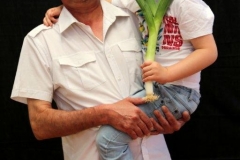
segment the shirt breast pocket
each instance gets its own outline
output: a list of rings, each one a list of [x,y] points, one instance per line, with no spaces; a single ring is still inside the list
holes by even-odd
[[[105,82],[105,79],[102,73],[101,67],[98,65],[95,54],[93,53],[87,52],[89,53],[84,53],[80,52],[82,53],[77,53],[73,55],[66,57],[59,58],[59,60],[60,66],[65,76],[67,81],[67,85],[70,89],[79,90],[90,90],[96,87]]]
[[[118,44],[119,47],[123,55],[128,68],[130,81],[131,85],[131,93],[135,92],[138,89],[142,88],[143,85],[142,80],[142,72],[140,67],[143,62],[143,55],[141,51],[140,39],[139,41],[136,39],[131,39],[126,41],[125,41]]]

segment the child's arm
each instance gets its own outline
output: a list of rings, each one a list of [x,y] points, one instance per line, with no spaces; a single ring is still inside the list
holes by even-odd
[[[177,63],[171,66],[166,67],[160,66],[162,65],[156,62],[145,62],[141,67],[143,71],[143,80],[144,82],[149,81],[156,81],[159,83],[164,84],[168,82],[172,82],[189,76],[202,70],[210,65],[216,60],[217,56],[217,48],[212,34],[210,34],[190,40],[192,44],[195,49],[189,56]]]
[[[51,26],[57,22],[57,19],[60,14],[61,11],[63,6],[61,4],[60,6],[48,9],[46,13],[45,12],[45,16],[43,20],[43,24],[47,26]]]

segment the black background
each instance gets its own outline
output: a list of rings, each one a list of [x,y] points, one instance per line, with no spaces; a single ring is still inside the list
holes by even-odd
[[[240,114],[240,22],[240,0],[204,0],[211,8],[215,14],[214,33],[218,48],[219,55],[217,61],[210,67],[202,71],[201,90],[202,97],[200,105],[197,111],[192,115],[191,119],[180,131],[170,135],[165,135],[170,152],[172,156],[173,160],[236,160],[240,159],[240,124],[239,120]],[[41,23],[45,13],[48,8],[59,5],[61,2],[57,0],[40,1],[26,0],[19,1],[15,0],[9,0],[7,1],[0,1],[0,75],[0,93],[1,99],[0,110],[0,159],[5,160],[46,160],[50,159],[59,160],[63,159],[61,144],[61,140],[59,138],[41,141],[37,141],[34,137],[30,128],[28,117],[27,108],[25,105],[10,100],[10,96],[20,52],[24,36],[32,29]]]

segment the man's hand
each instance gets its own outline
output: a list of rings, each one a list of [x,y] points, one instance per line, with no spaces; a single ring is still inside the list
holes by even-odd
[[[186,122],[190,120],[190,115],[186,110],[183,114],[181,119],[177,120],[176,119],[168,109],[165,105],[164,107],[163,105],[162,110],[166,117],[165,119],[162,115],[161,115],[159,111],[154,111],[154,113],[159,122],[159,125],[155,120],[151,119],[155,130],[150,134],[154,135],[162,133],[163,134],[170,134],[176,131],[180,130],[180,129]]]
[[[109,124],[116,128],[117,129],[128,134],[132,139],[136,139],[136,138],[145,136],[146,135],[150,135],[151,131],[152,129],[153,131],[153,126],[150,118],[137,107],[135,105],[144,103],[144,100],[141,98],[127,98],[111,105],[108,109],[110,109],[109,115],[109,121],[108,119]]]

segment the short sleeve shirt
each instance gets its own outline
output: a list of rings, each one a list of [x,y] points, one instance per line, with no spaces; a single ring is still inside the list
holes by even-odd
[[[52,98],[56,103],[58,108],[67,111],[83,109],[101,104],[113,103],[131,95],[139,90],[143,89],[140,66],[143,60],[141,49],[140,34],[137,28],[137,17],[127,10],[120,9],[104,1],[101,1],[104,15],[103,26],[104,40],[102,41],[95,37],[89,26],[79,22],[70,14],[66,8],[63,8],[58,21],[52,28],[41,25],[32,30],[25,38],[22,48],[15,80],[11,96],[11,98],[22,103],[26,103],[27,98],[32,98],[52,102]],[[95,138],[99,127],[96,127],[71,135],[62,138],[64,157],[65,160],[98,160],[99,158],[95,142]],[[169,159],[169,155],[163,135],[158,135],[135,140],[130,143],[130,147],[132,151],[135,160],[149,159],[153,160],[152,156],[167,160]]]

